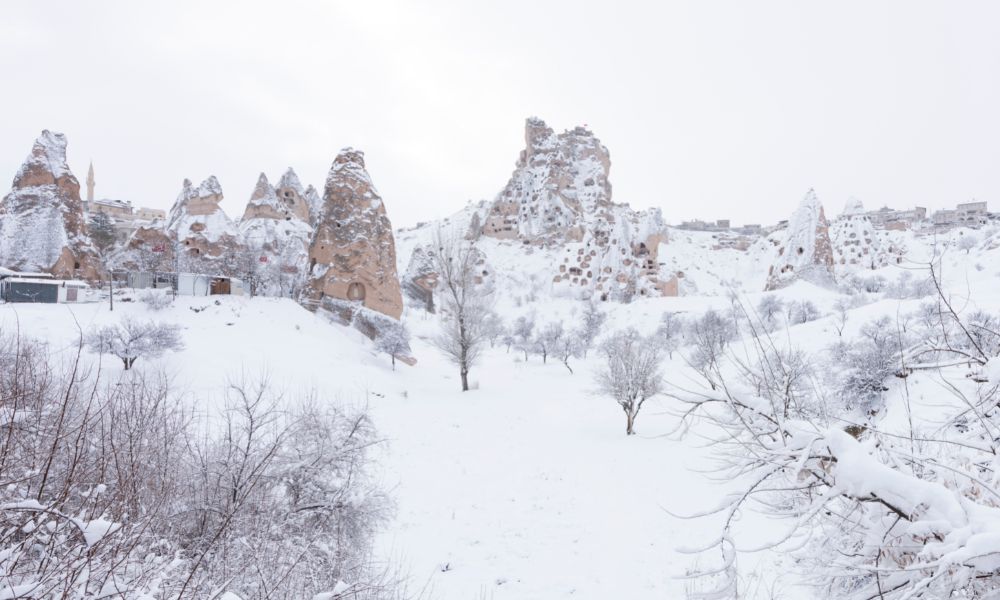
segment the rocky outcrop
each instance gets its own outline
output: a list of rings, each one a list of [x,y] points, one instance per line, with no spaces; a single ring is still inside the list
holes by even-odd
[[[828,223],[822,206],[813,190],[809,191],[788,223],[783,241],[779,243],[777,256],[769,271],[765,291],[780,289],[799,279],[821,285],[831,285],[834,280],[833,271],[834,261]]]
[[[308,285],[305,295],[312,305],[321,307],[326,299],[337,299],[344,306],[361,306],[398,319],[402,312],[402,298],[396,270],[395,240],[384,204],[366,171],[363,152],[348,148],[338,154],[327,177],[320,216],[309,249]]]
[[[121,249],[112,258],[112,265],[117,269],[132,270],[148,272],[174,271],[177,266],[175,253],[178,244],[159,226],[163,223],[159,221],[152,225],[138,227],[130,236]]]
[[[275,187],[270,184],[265,174],[261,174],[239,225],[243,241],[247,249],[259,263],[259,268],[266,272],[264,293],[283,293],[299,289],[304,282],[308,251],[313,232],[309,223],[310,211],[303,188],[293,170],[289,169]]]
[[[222,209],[220,203],[223,199],[222,187],[214,176],[210,176],[196,188],[189,179],[184,180],[182,189],[169,213],[166,225],[166,232],[172,239],[177,241],[184,257],[191,258],[217,258],[239,245],[239,231]]]
[[[830,226],[830,235],[833,252],[834,267],[836,271],[848,271],[864,269],[876,269],[888,264],[887,254],[883,251],[879,234],[866,213],[860,200],[853,199],[848,201],[843,212]]]
[[[474,239],[481,235],[504,240],[517,240],[525,246],[563,250],[552,270],[552,284],[578,295],[625,301],[640,295],[676,295],[678,288],[674,274],[661,274],[658,253],[660,245],[666,241],[666,227],[659,210],[635,211],[626,205],[613,203],[609,172],[611,163],[609,152],[590,131],[581,126],[557,135],[540,119],[528,118],[525,130],[526,145],[506,186],[483,211],[472,216],[467,238]]]
[[[413,248],[407,268],[402,279],[402,287],[406,296],[418,304],[428,312],[435,313],[434,291],[437,287],[439,275],[435,266],[433,252],[430,246],[420,246]]]
[[[96,279],[101,269],[96,250],[88,238],[80,192],[80,184],[69,168],[66,158],[67,139],[65,135],[45,130],[35,142],[31,152],[14,179],[12,189],[0,203],[0,266],[22,271],[45,271],[62,278]]]

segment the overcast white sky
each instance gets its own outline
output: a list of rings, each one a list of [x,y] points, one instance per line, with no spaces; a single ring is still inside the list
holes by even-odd
[[[335,153],[344,146],[360,147],[396,226],[451,214],[470,199],[492,198],[506,182],[523,143],[523,119],[537,114],[558,131],[586,123],[611,151],[614,199],[638,207],[659,206],[670,223],[696,217],[770,223],[787,216],[808,188],[813,186],[832,215],[853,195],[868,205],[945,207],[976,197],[1000,209],[1000,2],[760,2],[456,1],[422,2],[86,2],[5,2],[0,20],[0,176],[11,179],[43,127],[68,134],[70,164],[82,182],[91,157],[97,173],[99,195],[169,209],[185,176],[197,182],[214,173],[224,186],[226,212],[238,218],[261,170],[276,180],[288,165],[320,190]]]

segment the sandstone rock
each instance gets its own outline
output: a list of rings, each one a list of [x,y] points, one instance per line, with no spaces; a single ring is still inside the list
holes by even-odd
[[[788,223],[784,241],[779,245],[778,255],[769,270],[765,291],[775,290],[784,287],[797,280],[803,280],[822,285],[829,285],[834,282],[833,267],[834,261],[828,223],[822,206],[813,190],[809,191]]]
[[[246,251],[253,254],[253,260],[259,260],[259,268],[264,274],[264,287],[259,293],[282,294],[298,290],[304,282],[309,245],[314,231],[309,223],[310,212],[303,188],[293,170],[289,169],[281,179],[277,187],[271,186],[265,174],[261,173],[239,226]]]
[[[435,312],[434,291],[437,286],[439,276],[434,265],[432,250],[429,246],[417,246],[412,252],[408,266],[402,278],[402,289],[410,299],[416,301],[428,312]]]
[[[860,200],[852,199],[846,204],[844,212],[830,225],[830,235],[833,252],[834,268],[838,274],[864,269],[876,269],[888,264],[888,256],[882,247],[880,235],[866,214]]]
[[[402,297],[396,271],[395,241],[385,207],[366,170],[363,152],[349,148],[341,151],[334,161],[326,182],[320,219],[316,227],[309,250],[309,283],[305,295],[316,306],[326,298],[334,298],[368,308],[398,319],[402,312]]]
[[[240,244],[239,231],[220,206],[223,196],[221,185],[213,175],[195,187],[189,179],[184,180],[182,189],[169,213],[166,225],[166,231],[170,237],[178,242],[178,246],[182,249],[182,258],[217,258]]]
[[[177,244],[161,227],[162,221],[146,226],[141,226],[132,233],[122,249],[112,257],[112,263],[116,269],[132,270],[146,272],[170,272],[176,269],[176,257],[175,252]]]
[[[88,238],[80,192],[80,184],[69,168],[66,159],[67,141],[65,135],[45,130],[35,142],[31,152],[15,177],[11,191],[0,203],[0,266],[26,271],[44,271],[63,278],[97,279],[101,270],[96,250]]]
[[[627,205],[613,203],[609,172],[611,162],[609,152],[591,132],[581,126],[557,135],[538,118],[528,118],[525,131],[526,148],[522,151],[510,180],[494,201],[470,219],[469,240],[479,234],[503,240],[517,240],[527,245],[554,248],[564,247],[575,252],[567,277],[559,277],[557,282],[571,293],[585,297],[598,291],[601,299],[627,301],[636,295],[654,295],[675,294],[669,274],[661,279],[658,253],[660,245],[666,242],[666,226],[658,209],[634,211]],[[587,270],[598,273],[598,277],[583,277]]]

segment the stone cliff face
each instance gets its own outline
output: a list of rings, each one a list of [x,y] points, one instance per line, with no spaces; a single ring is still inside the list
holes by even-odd
[[[190,180],[184,179],[182,190],[169,213],[166,225],[166,232],[178,245],[184,256],[191,258],[217,258],[239,245],[239,231],[220,206],[223,196],[221,185],[214,176],[210,176],[196,188]]]
[[[320,214],[309,249],[308,284],[305,298],[320,306],[327,299],[338,300],[339,310],[349,312],[352,305],[361,306],[398,319],[402,312],[402,297],[396,271],[395,243],[391,225],[383,202],[366,171],[363,152],[348,148],[340,152],[333,164],[327,178]]]
[[[78,181],[70,170],[66,160],[67,141],[65,135],[45,130],[35,142],[31,152],[14,179],[12,189],[0,203],[0,266],[26,271],[44,271],[63,278],[97,279],[101,266],[96,251],[88,237]]]
[[[504,240],[516,240],[527,246],[564,250],[552,270],[552,281],[556,286],[576,295],[626,301],[640,295],[677,295],[677,280],[672,273],[661,273],[658,255],[660,244],[666,242],[666,227],[659,210],[635,211],[626,205],[613,203],[609,172],[611,162],[609,152],[591,132],[581,126],[557,135],[538,118],[528,118],[524,135],[526,145],[506,186],[482,212],[473,215],[467,237],[473,239],[483,236]]]
[[[299,289],[304,281],[309,246],[314,231],[310,224],[310,209],[303,189],[294,171],[289,169],[275,187],[270,184],[265,174],[261,174],[238,228],[247,251],[252,253],[254,260],[260,261],[259,268],[267,273],[268,291],[283,294]]]
[[[887,254],[883,250],[879,233],[865,213],[862,203],[857,200],[852,200],[847,203],[844,212],[830,225],[830,237],[833,250],[834,267],[837,272],[879,268],[888,264]]]
[[[783,241],[778,248],[778,255],[769,270],[766,290],[774,290],[788,285],[797,280],[803,280],[822,285],[831,285],[834,281],[833,271],[834,263],[833,252],[828,223],[822,206],[813,190],[809,190],[792,217],[789,221]]]

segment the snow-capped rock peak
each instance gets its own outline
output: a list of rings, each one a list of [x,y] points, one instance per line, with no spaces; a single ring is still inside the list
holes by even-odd
[[[53,184],[59,179],[70,177],[76,183],[76,178],[72,175],[66,159],[67,139],[64,134],[43,130],[38,138],[34,142],[31,153],[22,165],[15,178],[13,184],[15,188],[21,188],[29,186]]]
[[[304,190],[300,180],[293,168],[289,167],[281,177],[276,187],[280,189],[283,188],[289,188],[295,190],[299,195],[304,195]]]
[[[34,142],[31,152],[25,160],[14,179],[11,192],[0,203],[0,266],[31,271],[45,271],[64,277],[97,278],[98,264],[95,250],[88,237],[78,181],[69,168],[66,157],[67,140],[65,135],[45,130]]]
[[[771,290],[783,287],[798,279],[804,279],[814,283],[826,285],[833,282],[833,256],[828,224],[823,207],[814,190],[810,189],[805,196],[788,222],[784,241],[779,247],[777,258],[770,268],[767,289]]]

